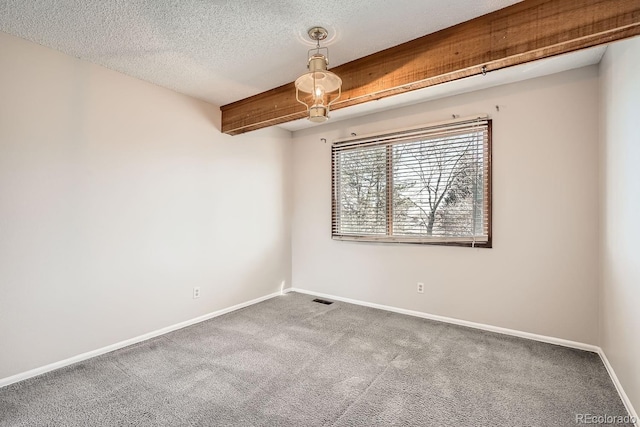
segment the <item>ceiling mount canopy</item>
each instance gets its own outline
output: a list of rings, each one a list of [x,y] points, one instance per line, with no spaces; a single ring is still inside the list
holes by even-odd
[[[307,107],[307,117],[310,121],[319,123],[326,121],[329,117],[330,105],[340,98],[341,93],[342,79],[332,72],[327,70],[328,64],[328,47],[320,48],[320,41],[326,39],[328,35],[326,29],[319,27],[314,27],[308,30],[309,37],[316,42],[316,48],[308,50],[308,62],[307,64],[308,72],[299,77],[295,82],[296,94],[296,100]]]

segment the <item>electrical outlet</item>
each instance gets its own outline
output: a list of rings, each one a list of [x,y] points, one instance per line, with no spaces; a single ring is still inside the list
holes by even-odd
[[[196,299],[200,297],[200,287],[194,287],[193,290],[193,299]]]
[[[424,293],[424,283],[418,282],[417,285],[417,292],[420,293]]]

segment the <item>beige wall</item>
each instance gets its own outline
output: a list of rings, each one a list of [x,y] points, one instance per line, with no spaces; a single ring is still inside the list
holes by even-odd
[[[597,344],[598,336],[598,67],[592,66],[554,75],[466,94],[301,131],[294,133],[293,152],[294,211],[293,222],[293,286],[303,289],[591,344]],[[381,244],[335,241],[330,238],[330,142],[354,132],[362,134],[445,120],[455,114],[463,116],[489,112],[493,119],[493,249]],[[425,294],[416,293],[416,282],[425,282]]]
[[[283,281],[290,282],[289,188],[290,132],[273,129],[232,138],[218,132],[219,108],[1,33],[0,37],[0,379],[278,291]],[[192,287],[201,286],[201,299],[192,299]]]
[[[640,182],[640,38],[636,38],[609,46],[601,65],[602,142],[601,146],[602,196],[601,253],[602,270],[600,343],[624,388],[636,411],[640,406]]]

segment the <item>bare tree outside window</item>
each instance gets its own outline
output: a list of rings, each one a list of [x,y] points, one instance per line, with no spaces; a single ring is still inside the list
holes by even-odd
[[[371,237],[375,240],[409,241],[425,243],[445,242],[466,243],[489,246],[489,159],[490,123],[485,121],[483,126],[473,123],[466,128],[457,127],[449,132],[440,131],[435,135],[428,133],[422,137],[343,148],[334,147],[333,177],[334,183],[334,215],[333,237]]]
[[[377,147],[373,149],[348,151],[341,155],[339,160],[340,176],[340,220],[343,232],[349,234],[386,234],[386,206],[387,202],[386,161],[386,147]]]
[[[404,185],[399,197],[394,200],[394,234],[442,235],[446,236],[465,235],[473,236],[475,224],[473,205],[482,202],[482,194],[477,195],[477,188],[483,184],[478,181],[478,169],[482,170],[482,156],[478,154],[477,141],[480,136],[476,134],[464,134],[448,139],[435,139],[394,146],[394,172],[393,182]],[[473,200],[479,196],[481,200]]]

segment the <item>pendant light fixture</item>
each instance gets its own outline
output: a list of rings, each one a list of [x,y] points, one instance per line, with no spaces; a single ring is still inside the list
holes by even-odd
[[[308,30],[309,37],[316,42],[316,48],[309,50],[307,67],[309,71],[298,78],[295,82],[297,101],[306,106],[309,120],[318,123],[326,121],[329,117],[330,106],[340,97],[341,93],[342,80],[337,75],[332,72],[327,70],[328,62],[328,48],[320,48],[320,41],[326,39],[328,35],[326,29],[319,27],[314,27]],[[324,55],[321,51],[325,51]]]

